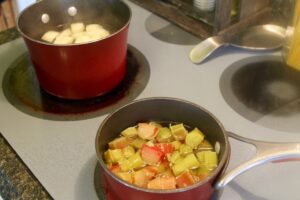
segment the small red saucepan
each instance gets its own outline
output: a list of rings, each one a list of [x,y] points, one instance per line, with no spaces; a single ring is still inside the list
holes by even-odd
[[[300,143],[274,143],[264,142],[247,139],[225,131],[221,123],[208,111],[198,105],[183,100],[171,98],[146,98],[131,103],[117,110],[106,118],[101,125],[97,133],[96,140],[96,150],[98,158],[104,177],[106,187],[113,200],[154,200],[207,200],[211,198],[213,194],[217,193],[230,181],[240,174],[257,165],[276,160],[300,157]],[[103,153],[108,149],[108,143],[118,136],[122,130],[128,127],[133,126],[141,122],[148,122],[146,121],[169,122],[180,122],[192,127],[197,127],[202,130],[206,136],[207,140],[214,144],[218,142],[220,145],[220,150],[218,156],[219,161],[218,166],[210,176],[205,179],[205,180],[185,188],[170,190],[157,190],[141,188],[125,182],[113,174],[107,167],[103,159]],[[230,145],[228,141],[228,135],[233,137],[241,141],[255,145],[257,149],[256,156],[228,173],[224,173],[226,170],[230,155]]]
[[[17,24],[19,32],[21,33],[29,51],[30,57],[36,73],[39,83],[44,90],[56,96],[68,99],[85,99],[101,95],[115,88],[122,80],[125,74],[126,68],[127,37],[129,24],[131,16],[130,8],[124,3],[118,0],[87,0],[83,1],[63,0],[42,0],[30,6],[20,13]],[[52,44],[41,40],[41,36],[48,31],[62,29],[73,23],[95,24],[99,24],[109,31],[110,35],[102,39],[98,39],[86,43],[70,44]]]

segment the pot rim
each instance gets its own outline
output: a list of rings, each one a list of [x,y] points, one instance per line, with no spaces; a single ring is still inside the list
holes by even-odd
[[[37,1],[33,3],[19,13],[17,19],[16,27],[19,32],[22,36],[23,37],[33,42],[48,46],[61,47],[69,47],[86,45],[96,43],[110,38],[115,36],[116,35],[121,32],[129,26],[132,16],[132,11],[130,7],[124,2],[122,1],[120,1],[118,2],[122,4],[128,9],[129,13],[128,21],[117,31],[104,38],[95,40],[94,41],[81,43],[75,44],[67,44],[69,45],[61,44],[54,44],[35,39],[32,38],[27,35],[21,30],[20,25],[19,27],[20,22],[19,22],[21,17],[26,11],[32,7],[36,6],[36,5],[41,3],[46,0],[40,0],[42,1]]]
[[[96,137],[95,144],[97,159],[99,162],[101,167],[105,172],[119,183],[124,185],[129,188],[144,192],[151,193],[165,194],[186,192],[187,191],[192,190],[208,183],[212,179],[217,177],[222,176],[228,166],[229,161],[230,157],[230,145],[229,141],[228,136],[225,129],[221,123],[211,112],[199,105],[186,100],[170,97],[147,97],[149,98],[144,98],[137,100],[135,100],[117,109],[106,117],[102,122],[97,131]],[[124,108],[133,104],[145,101],[150,101],[153,100],[167,100],[176,101],[194,106],[196,108],[210,115],[215,121],[221,129],[225,140],[224,154],[219,163],[217,168],[204,180],[190,186],[183,188],[174,189],[170,190],[160,190],[150,189],[139,187],[122,180],[111,172],[107,167],[104,161],[102,156],[99,151],[98,144],[99,138],[101,134],[100,133],[102,128],[111,117],[112,116]],[[214,183],[212,183],[212,187],[214,188]],[[214,182],[218,182],[217,178]]]

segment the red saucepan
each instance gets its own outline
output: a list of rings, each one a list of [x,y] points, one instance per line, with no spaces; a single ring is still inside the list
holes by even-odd
[[[56,96],[68,99],[85,99],[101,95],[115,88],[122,80],[125,74],[126,68],[127,37],[129,24],[131,16],[131,12],[128,6],[120,0],[87,0],[83,1],[63,0],[42,0],[30,6],[20,13],[18,20],[17,26],[25,41],[39,82],[42,88],[48,92]],[[42,34],[50,30],[54,30],[78,22],[82,22],[85,24],[100,24],[112,34],[104,39],[99,39],[91,42],[80,44],[56,45],[41,41]]]
[[[262,142],[243,138],[231,133],[227,133],[218,119],[205,109],[193,103],[178,99],[170,98],[146,98],[131,103],[117,110],[106,118],[101,125],[97,133],[96,140],[96,150],[98,158],[104,177],[106,188],[113,200],[154,200],[208,200],[234,178],[240,174],[253,167],[270,161],[279,160],[290,158],[300,157],[300,143],[274,143]],[[217,141],[220,145],[220,151],[218,155],[219,162],[218,166],[212,174],[203,181],[185,188],[170,190],[157,190],[141,188],[125,182],[113,174],[107,167],[103,159],[103,153],[107,150],[109,141],[111,141],[119,135],[121,131],[128,127],[133,126],[140,122],[146,121],[171,122],[180,122],[192,127],[197,127],[203,131],[209,141],[214,145]],[[225,173],[230,154],[230,145],[228,141],[228,135],[248,143],[255,145],[257,149],[257,155],[231,172]]]

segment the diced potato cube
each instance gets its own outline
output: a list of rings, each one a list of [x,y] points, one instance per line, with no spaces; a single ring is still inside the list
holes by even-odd
[[[142,147],[146,142],[146,141],[140,138],[137,138],[135,139],[131,142],[131,144],[135,149],[141,149]]]
[[[182,163],[184,159],[185,158],[181,156],[177,158],[174,163],[176,165]]]
[[[61,36],[71,36],[72,34],[71,30],[72,29],[68,28],[64,30],[58,35]]]
[[[75,39],[79,37],[86,36],[90,37],[89,36],[87,33],[88,32],[83,31],[81,32],[73,33],[72,35]]]
[[[100,30],[95,30],[87,32],[88,35],[92,37],[92,36],[96,37],[94,36],[100,36],[98,37],[104,38],[110,35],[109,31],[108,31],[104,29],[98,29]]]
[[[217,153],[213,151],[199,151],[201,152],[197,152],[196,155],[201,165],[201,166],[205,167],[210,170],[211,170],[217,167],[218,161]]]
[[[92,40],[89,36],[83,35],[81,36],[76,37],[74,44],[75,42],[75,44],[86,43],[93,41]]]
[[[120,149],[116,149],[112,150],[110,149],[106,151],[104,155],[105,156],[105,160],[108,162],[112,163],[116,163],[120,161],[120,160],[124,158],[122,151]]]
[[[89,31],[87,32],[92,31],[102,29],[104,28],[100,25],[98,24],[89,24],[87,25],[86,26],[86,31]]]
[[[180,159],[180,162],[176,162],[172,167],[172,170],[175,176],[177,176],[186,170],[188,168],[185,166],[185,162],[184,164],[183,159]]]
[[[197,149],[198,151],[213,150],[213,147],[205,138],[200,144]]]
[[[133,181],[132,182],[132,177],[131,173],[125,172],[119,172],[115,174],[117,175],[117,176],[123,180],[127,182],[132,183]]]
[[[156,138],[158,142],[170,142],[172,139],[172,134],[169,128],[165,127],[161,127],[163,128],[160,128],[158,134]]]
[[[57,36],[54,42],[54,44],[63,44],[61,45],[66,44],[72,44],[74,40],[74,38],[70,36],[64,36],[61,35]]]
[[[190,146],[185,144],[181,144],[179,148],[179,151],[181,155],[186,155],[193,152],[193,150]]]
[[[132,166],[129,160],[124,158],[125,159],[120,160],[119,163],[120,167],[122,172],[127,172],[131,170],[132,170]]]
[[[48,31],[44,34],[43,35],[41,39],[47,42],[52,43],[59,34],[59,32],[55,31]]]
[[[122,135],[126,137],[133,137],[137,136],[138,132],[136,127],[129,127],[127,128],[121,132]]]
[[[135,154],[135,149],[131,146],[127,146],[123,148],[122,151],[125,158],[129,158],[131,156]]]
[[[136,169],[141,167],[145,165],[144,161],[143,161],[139,152],[134,153],[136,154],[131,155],[128,159],[128,160],[131,165],[132,169]]]
[[[209,170],[205,167],[200,167],[196,169],[196,174],[200,182],[201,181],[205,179],[205,178],[211,174],[211,170]]]
[[[184,140],[188,132],[185,128],[183,124],[181,123],[182,124],[178,124],[170,126],[170,129],[175,139],[180,140]]]
[[[81,32],[85,30],[85,27],[84,23],[80,22],[76,22],[78,23],[73,23],[70,25],[72,33],[76,33]]]
[[[189,169],[193,169],[199,167],[200,165],[200,164],[196,157],[192,152],[182,159],[181,158],[177,159],[175,163],[172,167],[172,170],[175,175],[176,176]]]
[[[197,128],[193,129],[189,134],[188,133],[185,139],[185,143],[190,146],[194,149],[195,148],[202,142],[204,138],[204,134]]]
[[[143,170],[140,170],[133,172],[132,175],[133,184],[138,186],[141,187],[146,187],[149,180],[148,179],[146,175],[146,172]]]
[[[99,40],[103,39],[103,37],[99,35],[91,35],[89,36],[91,39],[91,41]]]
[[[167,159],[168,157],[169,162],[173,163],[174,164],[175,163],[177,159],[181,158],[181,156],[179,152],[180,151],[175,151],[171,154],[168,154]]]
[[[181,142],[176,140],[176,141],[171,142],[171,143],[176,151],[177,150],[178,150],[182,144]]]
[[[185,166],[188,168],[186,169],[192,169],[197,168],[201,165],[200,164],[194,153],[191,153],[189,154],[185,157],[183,161]]]
[[[198,167],[200,168],[196,169],[196,175],[198,176],[202,175],[203,176],[208,176],[211,172],[211,170],[209,170],[205,167]]]

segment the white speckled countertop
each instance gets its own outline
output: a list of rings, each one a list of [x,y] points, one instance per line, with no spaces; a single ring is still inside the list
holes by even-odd
[[[143,53],[150,65],[151,73],[150,79],[145,89],[137,98],[161,96],[175,97],[185,99],[198,104],[206,108],[219,118],[226,130],[234,132],[243,136],[255,139],[271,141],[300,141],[300,128],[297,122],[300,118],[299,112],[290,118],[280,119],[266,116],[255,122],[250,121],[235,112],[225,101],[220,91],[219,82],[221,76],[226,67],[241,59],[257,55],[279,55],[280,52],[269,52],[258,54],[228,47],[219,51],[217,56],[201,65],[192,64],[187,57],[193,45],[182,45],[165,42],[151,35],[145,26],[146,21],[153,18],[153,14],[134,4],[126,1],[131,8],[133,14],[129,34],[129,43]],[[94,144],[97,129],[105,116],[101,116],[90,119],[75,121],[55,121],[36,118],[21,112],[9,103],[1,90],[0,95],[0,110],[1,114],[0,131],[13,147],[30,169],[51,195],[58,200],[72,199],[76,200],[87,199],[97,199],[93,183],[93,178],[95,167],[97,161]],[[222,200],[280,200],[285,199],[294,200],[299,199],[300,193],[299,189],[300,181],[299,162],[290,162],[288,163],[266,164],[250,171],[240,176],[226,186],[221,197]],[[0,59],[2,64],[0,70],[0,78],[2,79],[6,69],[15,58],[24,53],[26,49],[22,40],[18,39],[0,46]],[[231,139],[232,153],[229,169],[244,161],[256,152],[253,147]],[[277,126],[288,123],[284,120],[295,121],[295,127],[286,131],[272,128],[272,123]],[[155,16],[156,20],[157,30],[169,23]],[[192,37],[188,33],[186,37]]]

